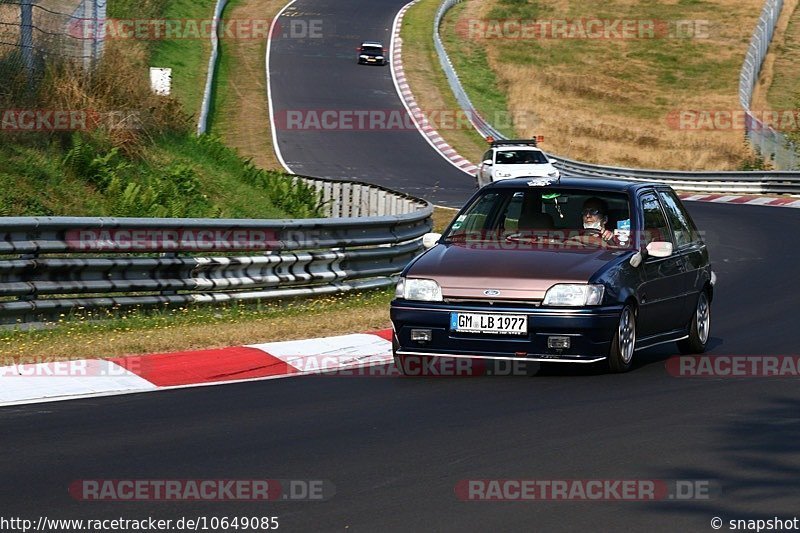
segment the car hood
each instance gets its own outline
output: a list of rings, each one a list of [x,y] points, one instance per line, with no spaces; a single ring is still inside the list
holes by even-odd
[[[615,250],[580,248],[582,249],[504,250],[478,248],[461,244],[439,244],[427,252],[414,263],[406,274],[407,277],[434,279],[440,284],[444,297],[503,300],[511,299],[528,300],[538,300],[543,298],[548,288],[557,283],[587,283],[597,271],[620,256],[622,252]],[[487,290],[497,290],[500,294],[489,296],[483,294]]]
[[[548,177],[548,174],[556,170],[552,165],[548,163],[542,164],[517,164],[507,165],[501,164],[495,165],[495,174],[501,172],[506,173],[510,173],[512,177],[528,176],[541,177]],[[508,179],[510,178],[496,176],[499,179]]]

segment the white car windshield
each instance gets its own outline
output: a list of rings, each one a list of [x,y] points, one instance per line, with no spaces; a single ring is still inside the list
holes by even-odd
[[[496,164],[545,164],[549,162],[543,152],[530,150],[505,150],[496,152]]]

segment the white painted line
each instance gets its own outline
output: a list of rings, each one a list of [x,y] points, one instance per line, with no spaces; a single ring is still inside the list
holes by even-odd
[[[277,21],[288,8],[296,2],[296,0],[292,0],[283,7],[272,21],[268,34],[265,58],[265,66],[268,103],[272,138],[273,148],[280,163],[289,174],[296,174],[286,163],[282,155],[278,142],[274,116],[274,111],[271,87],[270,62],[271,44],[274,31]]]

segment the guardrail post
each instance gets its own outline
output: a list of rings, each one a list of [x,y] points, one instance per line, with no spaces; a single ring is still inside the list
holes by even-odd
[[[172,259],[180,257],[178,252],[165,252],[158,255],[161,257],[165,259]],[[160,296],[173,296],[177,294],[177,290],[171,289],[164,289],[160,291]]]

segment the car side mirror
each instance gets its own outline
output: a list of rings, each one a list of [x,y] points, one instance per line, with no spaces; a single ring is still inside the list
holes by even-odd
[[[437,233],[428,233],[423,236],[422,241],[424,249],[429,249],[435,246],[439,241],[442,235],[443,234]]]
[[[657,257],[669,257],[673,251],[673,246],[671,242],[653,241],[630,258],[629,262],[632,267],[636,268],[645,260],[650,256]]]
[[[491,166],[493,163],[491,159],[487,159],[482,162],[483,165]]]
[[[559,161],[556,159],[551,159],[553,158],[549,159],[549,163],[555,165],[553,164],[557,164]]]
[[[650,256],[661,258],[668,257],[673,254],[673,246],[671,242],[659,241],[653,241],[648,244],[646,248],[647,251]]]

